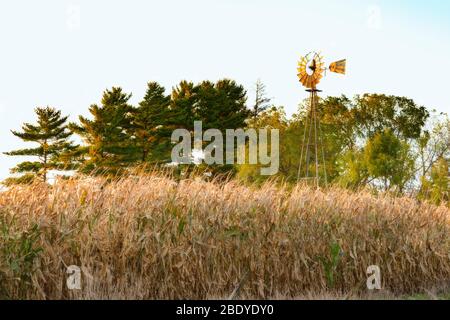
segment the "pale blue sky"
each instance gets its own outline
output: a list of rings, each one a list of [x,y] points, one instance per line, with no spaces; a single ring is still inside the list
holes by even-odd
[[[328,74],[320,86],[325,95],[368,93],[383,93],[408,96],[427,107],[450,113],[449,79],[450,71],[450,1],[377,0],[369,1],[354,0],[288,1],[235,0],[231,1],[197,0],[184,1],[96,0],[14,0],[0,2],[0,151],[8,151],[25,145],[11,134],[9,129],[19,129],[22,121],[34,121],[33,108],[49,105],[62,109],[74,121],[79,114],[87,114],[88,105],[98,102],[104,89],[115,85],[133,93],[133,103],[138,102],[143,96],[147,80],[158,81],[169,89],[183,79],[196,81],[229,77],[244,85],[252,96],[253,83],[260,77],[265,83],[269,94],[276,104],[285,106],[288,114],[295,112],[299,101],[307,96],[296,79],[296,65],[300,56],[312,50],[321,50],[328,62],[344,58],[348,58],[348,76]],[[0,155],[0,179],[5,178],[10,167],[20,160]]]

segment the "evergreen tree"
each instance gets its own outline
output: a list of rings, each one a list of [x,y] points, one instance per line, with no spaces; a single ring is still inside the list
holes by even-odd
[[[197,85],[195,85],[191,82],[182,81],[172,92],[171,109],[173,113],[173,118],[170,123],[174,125],[178,128],[184,128],[193,131],[194,121],[203,121],[203,129],[215,128],[223,131],[230,129],[242,128],[246,125],[245,122],[250,115],[250,111],[246,107],[246,93],[245,89],[234,81],[228,79],[224,79],[216,82],[204,81]]]
[[[196,85],[191,82],[183,81],[173,89],[171,98],[171,110],[172,118],[169,124],[174,128],[183,128],[188,130],[192,133],[194,129],[194,121],[202,121],[203,127],[203,131],[210,129],[217,129],[225,133],[226,129],[234,129],[246,127],[246,121],[250,115],[250,111],[246,106],[246,92],[242,86],[236,84],[236,82],[228,79],[223,79],[214,83],[210,81],[204,81]],[[226,166],[219,168],[213,168],[223,173],[233,169]],[[215,171],[210,166],[209,171]]]
[[[225,129],[234,129],[246,127],[245,123],[250,115],[250,111],[246,108],[246,93],[245,89],[234,81],[228,79],[224,79],[214,83],[205,80],[197,86],[197,107],[196,109],[198,116],[196,117],[203,121],[203,128],[207,129],[211,128],[218,129],[225,133]]]
[[[201,120],[203,124],[203,130],[214,129],[219,129],[224,135],[227,129],[235,129],[244,128],[250,113],[246,106],[246,92],[242,86],[238,85],[233,80],[224,79],[213,83],[209,81],[204,81],[197,86],[197,118]],[[234,174],[236,167],[229,165],[209,166],[208,169],[213,175],[220,174]],[[227,157],[225,144],[223,144],[222,152],[224,159]],[[236,149],[234,153],[236,156]]]
[[[25,123],[22,127],[23,132],[12,131],[13,134],[26,142],[33,142],[38,144],[37,148],[22,149],[5,153],[10,156],[30,156],[37,157],[38,161],[26,161],[19,164],[10,171],[13,173],[22,173],[23,175],[17,178],[10,178],[6,180],[5,184],[28,183],[38,178],[46,183],[48,176],[48,171],[53,170],[64,170],[73,169],[74,165],[71,161],[67,160],[71,158],[66,156],[72,153],[77,147],[68,140],[72,133],[67,130],[66,122],[68,117],[62,117],[60,111],[50,107],[45,108],[36,108],[35,111],[38,117],[37,124],[33,124]]]
[[[170,159],[170,151],[171,145],[170,141],[171,131],[167,124],[168,124],[171,117],[170,102],[170,96],[165,96],[165,89],[156,82],[149,82],[147,88],[146,94],[144,98],[140,103],[138,108],[135,109],[132,118],[133,131],[136,138],[136,142],[141,162],[152,161],[166,161]]]
[[[179,85],[173,88],[171,98],[171,104],[172,116],[169,120],[169,124],[173,125],[178,128],[183,128],[193,132],[194,126],[194,121],[199,119],[197,115],[197,104],[198,100],[197,95],[198,88],[191,82],[181,81]]]
[[[89,110],[94,119],[90,120],[82,116],[79,117],[80,125],[71,123],[70,128],[82,137],[87,146],[84,150],[86,154],[87,158],[83,166],[82,171],[87,173],[94,172],[105,174],[114,174],[136,161],[138,157],[137,148],[135,138],[132,134],[132,129],[131,119],[134,111],[132,106],[128,104],[131,94],[124,93],[122,89],[114,86],[113,89],[104,91],[100,106],[93,104]]]

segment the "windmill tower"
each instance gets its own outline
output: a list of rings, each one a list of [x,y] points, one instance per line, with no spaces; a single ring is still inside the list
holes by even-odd
[[[310,94],[310,99],[309,110],[307,110],[307,116],[305,120],[305,125],[303,139],[301,147],[301,154],[298,172],[298,182],[301,180],[313,180],[319,189],[320,183],[320,169],[319,162],[322,162],[325,184],[328,183],[325,160],[323,140],[320,123],[317,113],[317,93],[322,91],[317,88],[317,86],[323,77],[326,70],[324,67],[323,57],[316,52],[312,52],[301,58],[298,64],[298,76],[301,83]],[[331,63],[328,69],[332,72],[342,74],[346,74],[346,60],[342,60]],[[310,172],[310,165],[311,157],[314,161],[314,173]],[[302,169],[305,164],[306,175],[302,176]],[[319,153],[319,146],[321,150],[321,160]]]

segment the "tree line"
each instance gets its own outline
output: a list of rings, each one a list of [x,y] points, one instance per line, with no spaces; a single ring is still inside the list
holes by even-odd
[[[271,105],[271,99],[267,98],[264,84],[260,80],[256,84],[256,93],[249,104],[245,88],[229,78],[215,82],[203,81],[196,84],[183,80],[167,95],[165,88],[156,82],[148,82],[144,98],[134,107],[130,102],[131,95],[118,86],[104,91],[100,104],[94,104],[89,107],[90,117],[79,116],[77,122],[68,122],[68,117],[62,115],[61,111],[51,107],[36,108],[37,124],[24,123],[21,131],[11,131],[14,135],[25,141],[36,143],[36,147],[7,152],[11,156],[34,156],[37,160],[22,162],[11,170],[16,176],[6,179],[3,184],[29,183],[36,180],[47,181],[49,171],[75,170],[82,174],[118,175],[137,165],[148,164],[161,167],[171,162],[171,134],[174,129],[182,128],[193,132],[194,121],[202,121],[204,130],[212,128],[222,130],[250,127],[255,128],[274,128],[280,130],[280,170],[278,176],[288,182],[297,182],[302,139],[309,116],[308,101],[301,103],[298,112],[288,119],[283,108]],[[408,98],[378,94],[363,94],[351,99],[345,96],[320,98],[317,105],[322,138],[323,158],[320,182],[325,182],[324,172],[330,183],[353,189],[368,186],[376,190],[394,191],[400,194],[413,193],[420,198],[429,199],[437,203],[449,201],[450,121],[445,114],[438,115]],[[260,182],[267,178],[259,175],[258,165],[207,167],[212,174],[228,172],[245,181]],[[82,138],[83,143],[79,146],[70,139],[75,134]],[[303,166],[301,176],[314,169]]]

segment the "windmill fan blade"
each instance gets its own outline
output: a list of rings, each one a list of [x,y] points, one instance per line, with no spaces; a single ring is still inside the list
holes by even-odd
[[[342,60],[338,61],[331,63],[330,68],[329,66],[330,71],[341,74],[345,74],[346,72],[346,60]]]
[[[323,76],[323,73],[326,69],[323,59],[322,55],[320,53],[310,52],[306,56],[302,57],[298,63],[297,67],[298,77],[303,86],[309,89],[315,89],[318,84]]]
[[[304,85],[306,85],[307,79],[308,81],[308,76],[307,75],[303,75],[301,79],[301,83]]]

